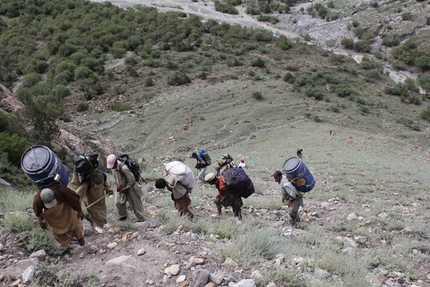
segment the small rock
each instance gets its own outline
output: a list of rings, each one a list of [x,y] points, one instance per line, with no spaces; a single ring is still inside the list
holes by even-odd
[[[3,281],[4,279],[4,275],[0,275],[0,281]]]
[[[238,267],[239,265],[233,260],[231,258],[227,258],[223,264],[221,265],[233,267]]]
[[[237,283],[232,286],[234,287],[256,287],[256,285],[253,279],[244,279],[242,280]]]
[[[347,218],[348,221],[354,220],[358,218],[358,217],[356,213],[352,213],[348,215]]]
[[[146,253],[145,249],[142,248],[138,250],[137,255],[140,256],[144,255]]]
[[[315,268],[314,273],[315,277],[320,278],[325,278],[329,276],[330,274],[329,272],[323,269],[317,268]]]
[[[378,218],[379,217],[383,219],[387,218],[388,216],[389,215],[385,212],[381,212],[383,213],[378,214]]]
[[[112,259],[106,262],[106,265],[117,265],[121,264],[127,260],[132,256],[128,255],[128,256],[125,255],[121,256],[120,256]]]
[[[92,245],[88,247],[87,252],[90,254],[94,254],[98,252],[99,250],[98,246],[96,245]]]
[[[10,286],[17,286],[22,282],[20,281],[22,280],[18,279],[16,280],[13,282],[12,282]]]
[[[252,278],[261,278],[262,276],[261,272],[258,270],[256,270],[252,272],[251,275]]]
[[[181,275],[176,279],[176,283],[181,283],[185,281],[186,280],[186,276],[185,275]]]
[[[202,258],[195,258],[194,261],[196,264],[200,264],[200,265],[205,263],[205,260]]]
[[[223,281],[224,277],[224,273],[219,271],[217,271],[215,272],[210,274],[209,279],[212,282],[217,286],[221,284]]]
[[[30,266],[24,271],[22,275],[23,279],[23,283],[25,283],[32,280],[33,277],[35,272],[35,267],[36,266],[32,265]]]
[[[216,286],[213,282],[209,282],[209,283],[204,286],[206,287],[216,287]]]
[[[45,257],[46,255],[46,254],[45,250],[39,250],[35,252],[30,255],[29,258],[33,258],[34,257],[38,258],[41,257]]]
[[[80,259],[83,259],[85,255],[85,252],[81,252],[79,256]]]
[[[200,270],[196,270],[193,275],[194,280],[193,281],[193,285],[190,287],[198,287],[205,286],[209,281],[210,277],[210,273],[208,270],[204,269],[198,269]]]
[[[118,244],[119,243],[113,242],[111,244],[110,242],[107,246],[107,248],[111,250],[115,248]]]
[[[173,265],[165,269],[164,272],[166,274],[172,274],[170,275],[175,276],[179,274],[180,270],[180,265],[176,264],[174,265]]]

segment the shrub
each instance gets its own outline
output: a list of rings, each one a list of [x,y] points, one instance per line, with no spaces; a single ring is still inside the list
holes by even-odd
[[[191,79],[183,72],[176,72],[173,76],[169,76],[167,80],[167,84],[169,85],[178,86],[186,84],[191,83]]]
[[[20,162],[21,156],[28,147],[29,146],[29,142],[27,138],[19,136],[18,134],[12,134],[5,132],[0,132],[0,142],[1,150],[3,154],[7,158],[8,162],[15,166],[20,166]]]
[[[131,109],[131,105],[118,102],[111,102],[109,105],[109,106],[112,110],[120,112],[121,111],[129,110]]]
[[[251,66],[260,67],[264,67],[265,65],[264,59],[263,61],[259,56],[257,59],[253,59],[251,62]]]
[[[151,87],[155,85],[155,84],[154,80],[150,77],[148,77],[145,79],[144,86],[147,87]]]
[[[402,18],[402,19],[407,21],[412,20],[412,15],[413,17],[412,13],[408,12],[405,12],[401,14]]]
[[[283,79],[286,83],[287,82],[291,84],[294,84],[295,79],[293,75],[289,72],[288,72],[284,75]]]
[[[364,53],[369,53],[371,51],[371,47],[369,42],[365,41],[358,41],[354,43],[354,51]]]
[[[232,14],[236,15],[240,13],[238,11],[233,5],[225,4],[224,4],[218,1],[215,1],[215,10],[223,13]]]
[[[262,93],[260,92],[253,92],[252,95],[253,98],[260,101],[261,100],[263,99]]]
[[[247,7],[245,12],[248,14],[253,15],[258,15],[262,12],[260,10],[255,8],[251,6],[249,6]]]
[[[378,2],[373,2],[369,4],[371,5],[370,6],[374,8],[378,8],[379,6]]]
[[[430,107],[426,107],[428,108],[426,109],[422,111],[421,110],[420,117],[423,119],[430,122]]]
[[[317,100],[323,100],[324,98],[324,94],[316,89],[312,87],[307,87],[305,90],[305,94],[309,97],[313,97]]]
[[[341,43],[342,46],[346,49],[353,49],[354,47],[354,40],[351,38],[342,38]]]
[[[404,84],[406,88],[410,91],[415,93],[419,93],[419,89],[417,85],[416,85],[414,80],[410,78],[406,78],[404,81]]]
[[[87,67],[83,67],[81,66],[77,68],[76,68],[74,76],[76,80],[80,80],[90,78],[93,74],[92,70]]]
[[[347,97],[353,95],[354,93],[355,92],[346,85],[348,84],[341,84],[336,87],[335,91],[338,96],[344,98],[342,97]]]
[[[34,86],[42,80],[42,79],[41,75],[35,72],[33,72],[28,74],[27,73],[23,79],[22,83],[23,87],[30,87]]]
[[[79,112],[83,112],[88,110],[89,108],[89,104],[85,102],[81,102],[83,103],[79,103],[77,106],[77,111]]]
[[[384,92],[390,95],[400,96],[407,97],[409,96],[409,92],[408,91],[405,87],[405,86],[401,84],[397,84],[396,86],[392,87],[386,87],[384,90]]]

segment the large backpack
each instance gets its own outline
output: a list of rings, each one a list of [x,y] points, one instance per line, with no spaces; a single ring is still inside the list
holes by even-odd
[[[215,169],[215,170],[219,171],[222,167],[229,164],[233,162],[233,159],[231,155],[229,154],[225,154],[216,160],[213,165]],[[235,168],[235,165],[234,166]]]
[[[198,150],[199,154],[203,159],[206,163],[207,166],[211,165],[211,159],[209,155],[205,149],[201,148],[199,149]]]
[[[231,168],[224,171],[223,175],[222,175],[225,181],[226,185],[234,191],[238,193],[238,195],[244,198],[247,198],[254,193],[255,189],[254,188],[253,182],[251,180],[242,168]]]
[[[121,163],[120,164],[119,169],[122,173],[121,169],[123,166],[125,164],[133,174],[136,182],[140,183],[141,182],[147,183],[143,177],[141,175],[140,164],[133,159],[127,154],[124,154],[120,156],[119,155],[118,159]]]
[[[196,183],[196,179],[194,175],[192,170],[186,165],[183,163],[179,161],[173,161],[166,164],[164,164],[166,173],[175,175],[183,186],[189,190],[193,189]]]
[[[90,153],[80,155],[75,161],[74,164],[74,172],[79,174],[83,174],[91,172],[93,169],[98,167],[98,154],[93,152],[88,152]]]

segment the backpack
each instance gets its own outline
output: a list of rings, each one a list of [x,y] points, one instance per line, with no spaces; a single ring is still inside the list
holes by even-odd
[[[176,176],[181,184],[186,188],[189,190],[193,189],[196,183],[196,179],[192,171],[188,166],[181,162],[177,161],[172,161],[172,162],[165,164],[165,170],[167,174],[171,174]]]
[[[240,197],[247,198],[254,193],[255,189],[254,188],[253,182],[251,180],[242,168],[231,168],[224,171],[223,175],[222,175],[225,181],[226,185],[234,191],[237,192]]]
[[[76,159],[74,163],[74,172],[80,174],[89,173],[93,169],[98,167],[98,154],[93,152],[89,152],[88,154],[83,154],[81,155],[77,158]]]
[[[211,165],[211,159],[209,155],[205,149],[201,148],[198,151],[200,156],[201,156],[206,163],[207,166]]]
[[[140,183],[141,182],[147,183],[145,179],[141,176],[140,166],[138,162],[137,162],[133,159],[127,154],[124,154],[120,156],[119,155],[118,160],[121,162],[119,168],[122,174],[122,170],[121,169],[124,165],[125,164],[133,174],[136,182]]]
[[[216,160],[213,165],[216,170],[218,171],[224,166],[233,162],[233,159],[231,155],[229,154],[225,154]],[[232,167],[235,167],[235,163],[234,166]]]

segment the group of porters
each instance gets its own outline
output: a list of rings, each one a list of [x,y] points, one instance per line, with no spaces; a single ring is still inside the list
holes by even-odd
[[[205,179],[207,183],[215,185],[219,191],[219,195],[215,201],[220,215],[220,211],[221,205],[226,206],[232,206],[235,215],[241,219],[240,209],[241,203],[241,198],[247,198],[255,192],[254,184],[244,169],[236,166],[231,155],[226,154],[214,161],[213,166],[217,172],[216,176],[212,173],[208,174]],[[69,183],[69,176],[66,168],[58,157],[47,146],[37,145],[26,150],[23,154],[21,160],[21,166],[28,178],[35,184],[39,191],[51,186],[56,185],[67,186]],[[290,184],[298,191],[304,193],[311,191],[315,185],[315,181],[313,175],[299,157],[291,157],[284,162],[283,167],[284,176]],[[178,161],[174,161],[166,164],[165,165],[164,175],[162,187],[167,186],[172,193],[172,200],[175,192],[175,185],[183,187],[185,191],[191,192],[196,182],[196,178],[190,168],[183,163]],[[86,171],[91,170],[98,167],[98,155],[91,152],[87,154],[81,155],[75,160],[74,167],[74,176],[79,175]],[[141,177],[139,164],[127,155],[124,155],[117,158],[122,164],[127,165],[128,169],[133,172],[136,182],[147,182]],[[240,200],[239,212],[235,211],[234,204],[226,203],[226,194],[223,190],[233,194]],[[205,149],[198,149],[199,152],[209,166],[211,160]],[[165,179],[169,180],[173,177],[173,183],[169,185]],[[86,179],[79,178],[79,182]],[[182,214],[181,210],[177,207],[179,212]],[[190,211],[188,215],[192,214]]]

